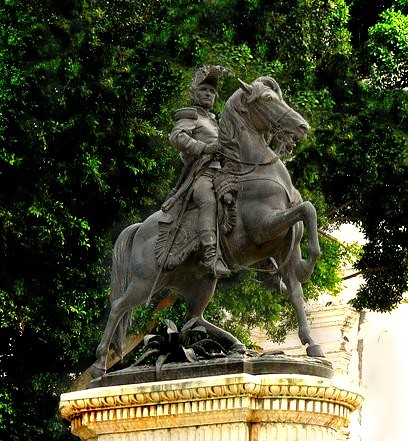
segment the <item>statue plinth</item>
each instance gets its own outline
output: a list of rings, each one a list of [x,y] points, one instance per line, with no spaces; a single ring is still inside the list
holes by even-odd
[[[231,374],[240,374],[244,373],[256,375],[267,374],[294,374],[309,375],[327,378],[332,378],[334,374],[332,364],[324,358],[300,356],[292,356],[281,354],[264,353],[256,356],[239,355],[207,360],[202,360],[195,362],[173,363],[164,364],[159,371],[150,366],[137,366],[115,371],[91,381],[89,387],[97,387],[144,383],[158,381],[167,381],[191,378],[208,377]]]
[[[132,440],[155,441],[192,441],[196,440],[227,441],[292,441],[296,439],[304,441],[335,441],[342,430],[348,426],[350,414],[360,406],[362,397],[360,393],[342,385],[331,379],[299,374],[265,374],[257,375],[243,373],[215,376],[102,387],[67,393],[61,396],[60,414],[71,422],[72,432],[83,440],[102,441],[128,441]]]

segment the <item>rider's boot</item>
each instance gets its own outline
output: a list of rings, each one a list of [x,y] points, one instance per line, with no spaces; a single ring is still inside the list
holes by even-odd
[[[230,270],[226,267],[221,259],[217,255],[217,243],[215,231],[207,230],[200,232],[200,238],[202,249],[202,259],[200,263],[208,272],[213,274],[217,277],[225,277],[231,274]]]

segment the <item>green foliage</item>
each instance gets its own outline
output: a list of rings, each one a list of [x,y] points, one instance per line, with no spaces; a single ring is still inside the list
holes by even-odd
[[[99,336],[98,319],[106,305],[108,294],[108,258],[111,248],[111,230],[113,225],[142,217],[139,211],[164,198],[168,177],[167,165],[172,155],[146,109],[149,102],[149,112],[159,112],[160,103],[145,95],[139,97],[139,76],[134,71],[136,53],[127,33],[117,34],[117,27],[104,2],[75,3],[10,1],[0,7],[1,31],[0,67],[2,71],[0,115],[1,162],[0,179],[3,191],[0,200],[1,281],[0,295],[2,355],[1,374],[7,385],[2,393],[6,400],[4,429],[8,439],[36,439],[51,430],[47,439],[53,439],[65,432],[55,413],[58,396],[67,385],[71,374],[90,361]],[[127,19],[128,33],[138,32],[139,22],[132,13]],[[48,406],[29,404],[33,397],[40,403],[47,396]],[[59,424],[47,427],[49,418]],[[20,424],[26,418],[28,424]]]
[[[166,143],[174,110],[189,104],[188,89],[192,71],[200,64],[223,64],[230,72],[223,81],[216,110],[219,115],[225,101],[237,87],[236,77],[249,81],[263,74],[273,75],[281,85],[286,99],[306,117],[313,129],[307,140],[299,144],[292,161],[287,163],[297,189],[317,207],[320,228],[325,232],[346,221],[357,224],[368,240],[357,257],[356,268],[367,280],[355,299],[356,307],[387,310],[396,306],[408,288],[407,173],[408,162],[407,117],[407,6],[406,0],[367,2],[363,0],[225,0],[201,1],[73,0],[5,0],[0,6],[0,271],[0,334],[1,340],[0,439],[72,439],[56,414],[59,393],[91,362],[105,317],[111,242],[122,226],[142,219],[160,204],[178,172],[177,153]],[[284,295],[264,289],[261,274],[235,275],[237,284],[223,283],[206,314],[249,344],[249,333],[254,327],[263,326],[271,338],[280,339],[293,324],[293,311]],[[322,291],[337,294],[341,285],[340,264],[354,252],[324,235],[320,236],[323,254],[311,281],[305,286],[305,297],[312,298]],[[184,307],[181,302],[173,311],[159,314],[161,323],[170,318],[178,324]],[[135,314],[141,326],[151,317],[151,308],[142,308]]]
[[[289,329],[293,328],[293,321],[288,320],[293,314],[288,301],[285,295],[268,290],[262,282],[262,274],[254,272],[244,274],[240,273],[233,278],[220,284],[217,292],[206,311],[206,315],[212,320],[231,332],[249,347],[253,347],[250,334],[256,328],[263,328],[272,339],[282,340]]]
[[[370,80],[374,86],[388,89],[401,88],[408,87],[408,16],[394,6],[381,13],[379,21],[369,29],[369,39],[367,45],[369,53],[369,58],[371,62],[371,75]],[[408,10],[408,3],[405,1],[400,1],[400,6]]]

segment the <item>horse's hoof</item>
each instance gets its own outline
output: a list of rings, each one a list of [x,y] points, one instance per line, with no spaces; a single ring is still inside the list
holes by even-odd
[[[240,343],[234,343],[231,347],[229,353],[232,354],[245,354],[246,352],[246,347],[244,344]]]
[[[306,348],[307,355],[311,357],[322,357],[324,358],[325,356],[320,345],[316,344],[312,345],[311,345]]]
[[[100,367],[95,364],[97,363],[95,363],[89,368],[89,372],[91,376],[93,379],[98,378],[106,374],[106,369]]]
[[[296,277],[298,281],[302,284],[309,280],[313,272],[315,265],[314,263],[304,259],[303,259],[298,262],[298,263],[295,269]]]

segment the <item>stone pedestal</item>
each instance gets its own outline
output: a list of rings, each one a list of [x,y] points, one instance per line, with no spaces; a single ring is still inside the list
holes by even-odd
[[[173,380],[118,386],[101,387],[63,394],[60,403],[61,416],[71,421],[72,432],[83,440],[102,441],[296,441],[336,441],[344,428],[348,427],[350,414],[360,406],[362,398],[359,393],[330,379],[307,375],[291,374],[270,374],[256,375],[241,373],[191,379]]]

